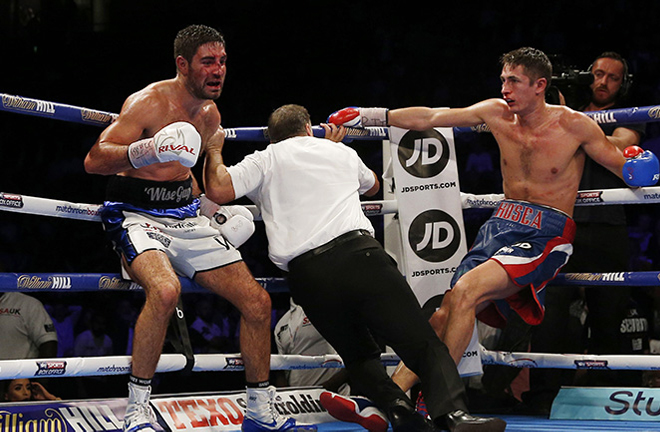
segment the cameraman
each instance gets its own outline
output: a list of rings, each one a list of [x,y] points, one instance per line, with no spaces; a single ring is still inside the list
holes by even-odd
[[[621,333],[620,327],[631,307],[631,292],[629,287],[557,287],[546,289],[546,312],[544,321],[533,332],[531,347],[532,352],[554,353],[585,352],[592,354],[638,354],[628,336]],[[576,206],[573,217],[577,225],[573,256],[561,271],[565,273],[584,272],[623,272],[629,269],[629,242],[625,209],[623,205],[605,205],[601,206]],[[582,377],[576,377],[573,370],[541,369],[530,369],[530,392],[522,396],[525,403],[534,412],[547,414],[561,385],[617,386],[622,385],[641,385],[641,374],[639,382],[626,382],[632,377],[619,371],[590,371]],[[591,99],[586,106],[574,108],[584,111],[596,111],[619,108],[621,103],[628,94],[631,82],[627,62],[616,52],[605,52],[596,58],[589,69],[594,79],[590,87]],[[626,187],[622,180],[600,166],[587,157],[579,190],[600,190]],[[609,140],[622,150],[627,146],[638,145],[645,133],[645,124],[633,124],[622,126],[615,124],[600,124]]]

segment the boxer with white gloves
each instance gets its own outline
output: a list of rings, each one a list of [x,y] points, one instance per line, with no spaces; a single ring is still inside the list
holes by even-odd
[[[231,208],[226,222],[214,228],[200,212],[200,200],[194,198],[202,192],[191,171],[201,153],[211,146],[223,144],[225,136],[215,99],[220,96],[225,80],[227,55],[223,36],[217,30],[201,25],[191,25],[180,31],[173,42],[177,77],[150,84],[127,98],[117,119],[103,131],[85,159],[85,168],[88,173],[109,176],[106,198],[101,214],[104,228],[109,235],[128,275],[145,289],[146,300],[135,325],[128,400],[123,429],[127,432],[153,432],[157,428],[153,423],[149,402],[151,381],[160,357],[167,327],[178,301],[181,288],[178,276],[185,276],[232,303],[241,313],[240,347],[244,363],[248,399],[245,420],[249,431],[316,431],[316,426],[302,425],[272,409],[276,392],[269,384],[270,366],[270,328],[271,306],[270,296],[251,274],[236,247],[250,236],[254,228],[248,215]]]
[[[184,166],[189,168],[194,166],[200,153],[201,145],[201,137],[194,126],[187,122],[174,122],[160,129],[152,138],[148,138],[136,141],[129,145],[127,152],[129,160],[132,166],[137,169],[152,164],[174,161],[178,161]]]
[[[210,200],[204,194],[200,198],[200,213],[210,219],[210,225],[219,231],[222,236],[236,248],[240,247],[244,243],[248,240],[255,231],[254,218],[253,214],[246,207],[238,205],[228,206],[222,206]]]

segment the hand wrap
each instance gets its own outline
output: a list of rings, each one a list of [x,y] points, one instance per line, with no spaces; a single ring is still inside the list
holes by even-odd
[[[246,207],[238,205],[230,206],[220,206],[203,195],[200,198],[200,213],[210,219],[210,226],[218,230],[221,235],[235,247],[237,248],[248,240],[255,230],[254,219],[253,215]]]

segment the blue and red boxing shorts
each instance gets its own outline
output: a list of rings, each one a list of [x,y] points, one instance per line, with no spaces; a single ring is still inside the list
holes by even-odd
[[[540,325],[544,315],[544,288],[558,273],[567,262],[573,251],[572,243],[575,237],[576,225],[572,218],[560,211],[549,207],[522,201],[503,200],[490,218],[480,229],[473,245],[460,264],[451,282],[452,287],[464,273],[489,260],[494,260],[503,267],[513,282],[522,289],[513,295],[501,300],[496,300],[477,315],[479,320],[493,327],[502,328],[506,323],[507,318],[513,308],[529,325]]]

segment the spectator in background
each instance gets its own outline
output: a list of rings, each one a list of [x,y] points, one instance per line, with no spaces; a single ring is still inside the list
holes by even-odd
[[[129,298],[122,298],[117,300],[111,326],[109,326],[108,333],[113,343],[113,350],[115,355],[130,355],[132,351],[132,345],[133,333],[138,313],[138,309]]]
[[[87,357],[108,356],[113,355],[113,343],[107,332],[107,318],[103,313],[97,310],[87,310],[89,322],[89,329],[80,333],[75,339],[74,354],[77,357]],[[107,397],[116,393],[116,389],[118,378],[123,381],[119,376],[92,376],[90,377],[82,377],[75,380],[77,384],[77,393],[79,397],[86,398]]]
[[[13,292],[0,293],[0,360],[39,358],[56,358],[58,349],[57,334],[53,322],[41,302],[37,299],[21,293]]]
[[[330,354],[337,354],[333,347],[323,338],[310,321],[302,308],[291,299],[290,308],[277,323],[274,330],[276,346],[279,354],[294,354],[310,356],[320,356]],[[284,374],[287,386],[321,386],[328,390],[344,395],[350,395],[350,387],[348,383],[348,377],[345,369],[321,368],[317,369],[287,370]]]
[[[472,144],[471,150],[467,158],[461,184],[462,190],[472,193],[484,194],[493,193],[493,185],[497,184],[502,181],[495,169],[493,161],[496,156],[485,146],[481,139],[477,139]]]
[[[631,271],[649,271],[654,269],[652,256],[655,252],[653,251],[655,239],[654,238],[654,218],[646,209],[637,214],[636,220],[629,228],[629,234],[631,250],[630,263]]]
[[[32,393],[29,379],[13,379],[15,380],[5,381],[5,386],[2,393],[3,397],[2,401],[13,402],[17,402],[30,400],[32,397]]]
[[[195,303],[196,309],[196,318],[190,326],[189,333],[193,349],[195,353],[226,353],[233,344],[230,340],[233,336],[229,327],[228,322],[224,326],[220,326],[213,320],[214,316],[214,306],[211,300],[205,296],[200,296]]]
[[[50,305],[45,306],[51,317],[57,333],[58,343],[57,357],[73,357],[75,339],[76,335],[75,328],[78,322],[83,309],[81,305],[68,305],[59,298]]]
[[[113,354],[113,342],[107,333],[107,320],[105,316],[98,311],[90,311],[90,329],[81,333],[75,338],[74,355],[78,357],[108,356]]]
[[[19,379],[15,379],[5,382],[2,392],[2,400],[9,402],[32,401],[55,400],[60,400],[62,399],[51,394],[43,385],[36,381],[24,378]]]

